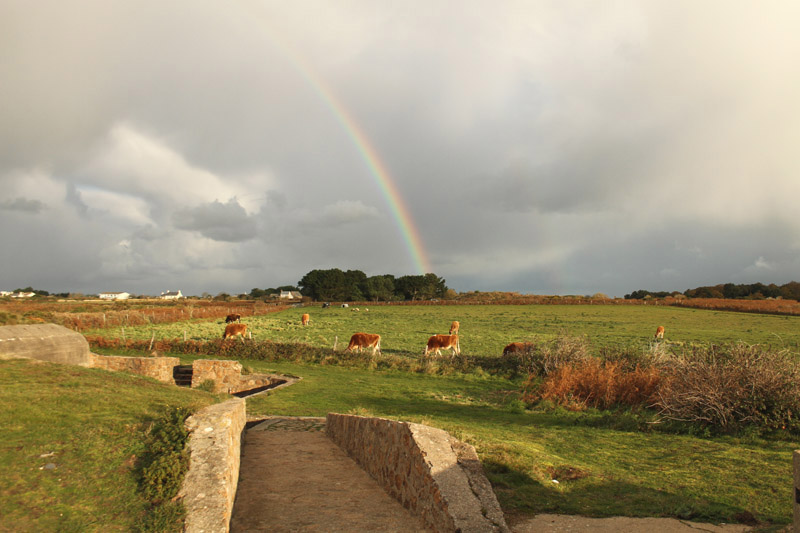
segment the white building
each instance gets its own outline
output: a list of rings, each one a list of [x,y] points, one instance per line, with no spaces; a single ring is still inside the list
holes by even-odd
[[[12,294],[12,292],[10,291],[0,291],[0,297],[9,296],[13,295]]]
[[[282,290],[280,293],[279,298],[284,299],[302,299],[302,294],[298,291],[286,291]]]
[[[11,294],[12,299],[13,298],[29,298],[35,296],[35,292],[18,292],[16,293]]]
[[[159,298],[161,299],[170,300],[185,298],[182,294],[180,290],[176,291],[169,291],[169,290],[165,292],[162,292]]]
[[[102,292],[104,293],[99,293],[98,298],[106,300],[125,300],[130,298],[130,294],[126,292]]]

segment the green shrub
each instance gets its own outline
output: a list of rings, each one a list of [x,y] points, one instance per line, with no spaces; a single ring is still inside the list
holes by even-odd
[[[145,498],[155,506],[163,505],[177,495],[188,468],[188,452],[186,446],[189,434],[184,423],[190,412],[185,408],[169,408],[151,426],[145,441],[146,449],[140,460],[140,487]]]

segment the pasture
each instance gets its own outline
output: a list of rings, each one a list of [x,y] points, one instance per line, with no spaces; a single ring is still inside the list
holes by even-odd
[[[797,350],[800,345],[800,317],[752,314],[662,306],[566,305],[448,305],[444,306],[383,306],[342,308],[305,307],[288,309],[280,312],[243,318],[255,340],[308,343],[313,346],[343,349],[354,332],[380,333],[382,353],[402,355],[422,355],[428,337],[434,334],[448,333],[451,321],[458,320],[461,325],[459,336],[462,353],[466,355],[500,355],[504,346],[510,342],[553,338],[560,335],[586,335],[593,347],[639,346],[643,349],[648,347],[659,325],[666,327],[665,342],[676,345],[718,343],[742,341],[751,344],[764,344]],[[202,340],[221,338],[225,326],[222,320],[194,321],[124,327],[124,336],[129,339],[163,339],[184,338]],[[122,338],[123,328],[115,327],[86,332],[108,338]],[[301,326],[301,315],[310,314],[310,326]]]

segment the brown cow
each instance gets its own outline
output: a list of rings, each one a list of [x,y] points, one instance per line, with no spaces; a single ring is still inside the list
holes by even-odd
[[[505,356],[511,354],[517,353],[521,353],[529,351],[534,347],[533,343],[527,342],[513,342],[504,347],[502,355]]]
[[[372,355],[375,355],[376,351],[379,353],[381,352],[380,347],[381,336],[377,334],[360,333],[360,332],[352,335],[348,346],[345,351],[352,351],[356,349],[360,352],[362,348],[367,348],[372,347],[373,349]]]
[[[458,334],[460,325],[458,321],[453,321],[450,328],[449,334],[451,335]]]
[[[430,352],[435,351],[436,355],[441,355],[440,349],[441,350],[453,349],[452,356],[460,355],[460,348],[458,335],[448,335],[438,334],[430,337],[425,348],[424,355],[427,356]]]
[[[225,320],[226,324],[234,322],[240,322],[241,318],[241,314],[228,314]]]
[[[303,326],[305,326],[309,324],[310,320],[310,315],[306,313],[301,316],[301,322]]]
[[[228,324],[226,327],[222,338],[227,339],[231,337],[240,336],[244,341],[244,336],[247,330],[247,324]]]
[[[654,339],[663,339],[665,330],[666,329],[662,326],[658,326],[655,334]]]

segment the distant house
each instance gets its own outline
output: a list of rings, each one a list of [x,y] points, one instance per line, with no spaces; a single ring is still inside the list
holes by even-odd
[[[284,299],[302,299],[302,294],[298,291],[286,291],[282,290],[280,293],[279,298]]]
[[[176,291],[170,291],[162,292],[159,298],[161,299],[170,300],[185,298],[182,294],[180,290]]]
[[[0,291],[0,297],[9,296],[13,295],[12,294],[12,292],[10,291]]]
[[[35,296],[35,292],[18,292],[16,293],[11,294],[12,299],[13,298],[29,298]]]
[[[106,300],[125,300],[130,298],[130,294],[127,292],[102,292],[104,293],[99,293],[98,298]]]

